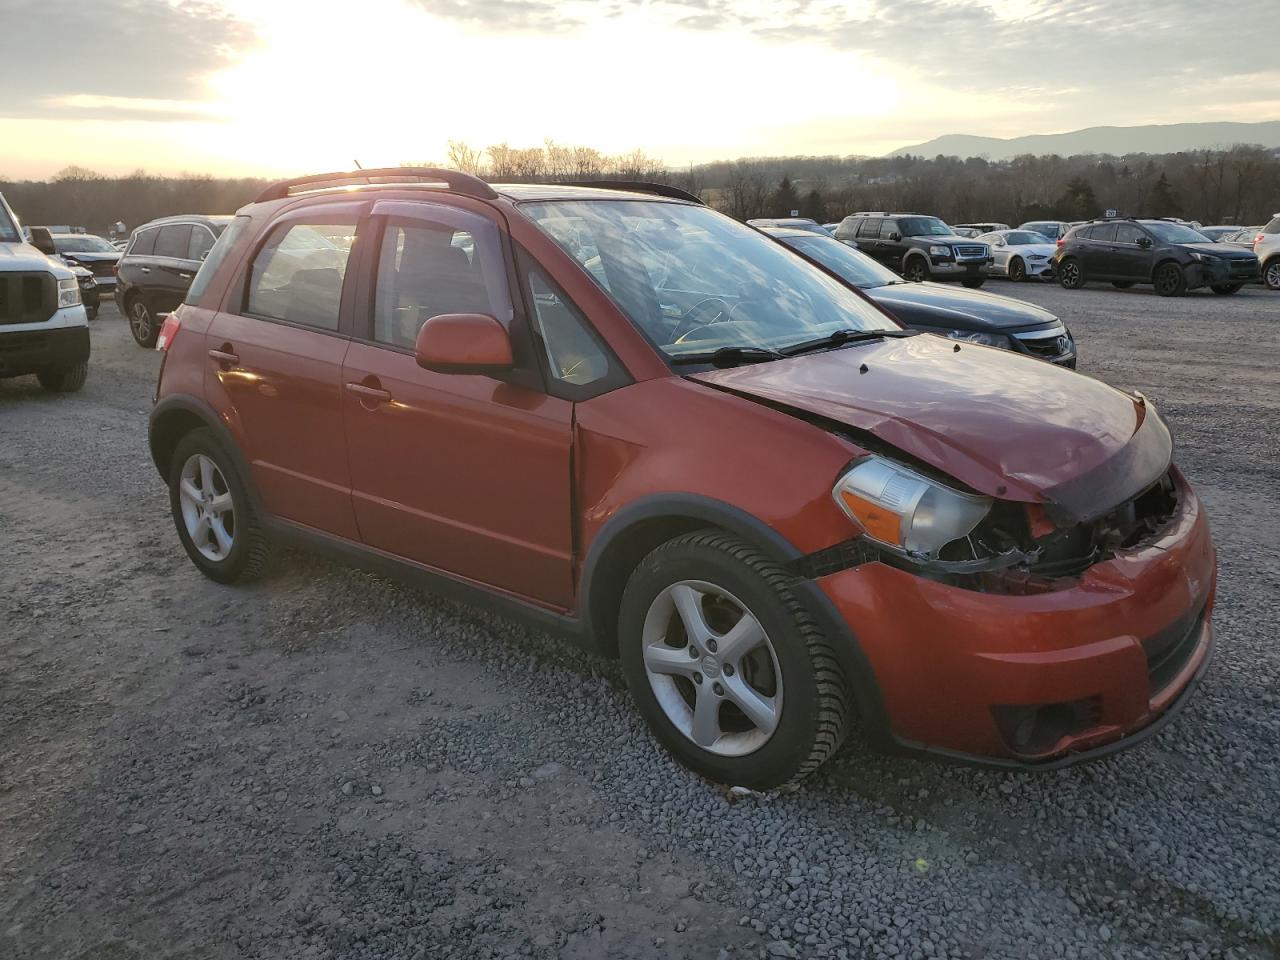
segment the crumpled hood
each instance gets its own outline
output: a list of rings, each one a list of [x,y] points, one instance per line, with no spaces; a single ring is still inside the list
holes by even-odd
[[[998,349],[957,343],[932,334],[870,342],[790,359],[694,374],[691,379],[785,408],[811,413],[865,432],[981,492],[1002,499],[1070,505],[1066,512],[1077,520],[1099,507],[1114,506],[1155,480],[1167,466],[1172,446],[1162,422],[1142,402],[1092,378]],[[1130,443],[1146,420],[1143,443]]]
[[[0,272],[37,271],[46,271],[56,274],[60,279],[72,276],[70,269],[62,263],[47,257],[35,247],[25,243],[8,243],[0,242]]]
[[[958,329],[979,330],[1023,329],[1057,322],[1058,317],[1036,305],[993,293],[965,288],[959,285],[925,282],[921,283],[895,283],[863,290],[867,295],[896,314],[894,306],[905,305],[926,308],[930,314],[929,318],[903,315],[904,322],[930,326],[952,326]]]
[[[1223,259],[1248,259],[1253,256],[1252,248],[1234,248],[1230,245],[1210,242],[1202,243],[1189,243],[1181,245],[1184,249]]]

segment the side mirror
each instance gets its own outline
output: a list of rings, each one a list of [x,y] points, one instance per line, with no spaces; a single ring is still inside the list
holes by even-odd
[[[889,241],[897,242],[902,240],[902,235],[897,232],[891,232],[888,237]]]
[[[429,318],[421,327],[415,343],[415,359],[419,366],[435,372],[451,374],[496,374],[510,369],[514,363],[511,342],[507,331],[494,316],[482,314],[443,314]]]
[[[45,227],[38,226],[30,228],[30,244],[47,256],[56,256],[57,252],[49,230]]]
[[[1138,246],[1145,249],[1150,248],[1153,244],[1150,238],[1144,236],[1138,238],[1136,242]]]

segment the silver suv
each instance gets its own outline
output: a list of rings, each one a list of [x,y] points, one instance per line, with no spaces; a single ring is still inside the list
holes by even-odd
[[[1253,249],[1261,265],[1262,280],[1268,289],[1280,292],[1280,213],[1277,213],[1256,237]]]

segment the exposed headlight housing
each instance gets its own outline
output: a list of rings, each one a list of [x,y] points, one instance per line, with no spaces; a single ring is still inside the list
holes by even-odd
[[[949,246],[941,245],[933,245],[929,247],[929,252],[931,256],[948,257],[952,255],[952,251]]]
[[[833,490],[833,497],[842,510],[864,530],[867,537],[904,556],[935,561],[944,545],[968,536],[989,512],[993,503],[993,498],[964,493],[950,488],[907,468],[877,456],[871,456],[859,462],[839,478]]]
[[[57,280],[58,292],[58,308],[62,308],[76,306],[82,303],[81,295],[78,281],[74,277]]]

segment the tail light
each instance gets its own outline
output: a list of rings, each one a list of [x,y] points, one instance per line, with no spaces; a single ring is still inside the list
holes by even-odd
[[[166,316],[157,338],[155,346],[156,350],[167,353],[173,342],[179,330],[181,322],[181,306]]]
[[[1254,239],[1254,245],[1261,243],[1265,234],[1260,232]]]
[[[1060,247],[1064,245],[1066,239],[1065,235],[1060,237],[1056,241],[1056,246]]]
[[[111,269],[113,276],[118,276],[119,265],[119,261],[111,263]]]

